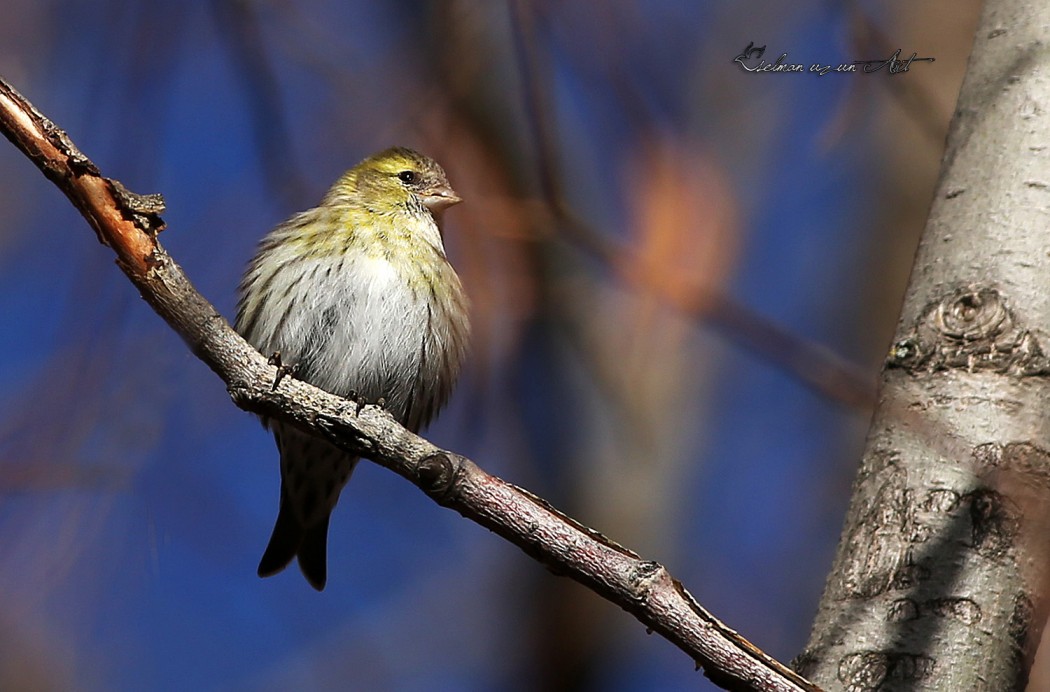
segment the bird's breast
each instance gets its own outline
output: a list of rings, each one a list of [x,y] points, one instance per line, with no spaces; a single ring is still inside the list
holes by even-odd
[[[299,340],[301,378],[337,395],[348,396],[352,393],[374,402],[383,397],[388,410],[402,422],[418,428],[443,403],[462,361],[466,338],[465,304],[458,278],[442,256],[431,262],[369,254],[343,259],[321,270],[331,278],[328,288],[308,301],[314,305],[306,314],[313,316]]]

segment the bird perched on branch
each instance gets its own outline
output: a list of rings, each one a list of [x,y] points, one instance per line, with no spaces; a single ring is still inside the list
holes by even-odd
[[[438,222],[442,211],[460,201],[437,162],[412,150],[398,147],[372,155],[345,173],[328,191],[319,206],[291,217],[264,237],[240,284],[236,328],[261,354],[274,355],[298,378],[340,396],[381,404],[404,426],[415,433],[445,404],[464,359],[469,333],[467,302],[458,277],[446,258]],[[296,557],[307,582],[320,591],[326,584],[327,534],[330,516],[358,458],[279,419],[263,420],[273,432],[280,453],[281,491],[278,519],[257,571],[263,578],[281,571]]]

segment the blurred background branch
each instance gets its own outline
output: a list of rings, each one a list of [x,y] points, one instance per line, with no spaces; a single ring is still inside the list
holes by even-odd
[[[543,65],[534,31],[531,3],[521,0],[514,0],[512,20],[526,106],[525,112],[535,144],[539,184],[547,208],[570,242],[602,263],[629,286],[654,296],[688,316],[720,328],[733,343],[767,360],[833,401],[864,410],[873,406],[875,394],[872,375],[828,349],[798,337],[774,325],[725,294],[717,284],[722,271],[710,266],[715,259],[727,259],[713,252],[704,264],[681,269],[663,256],[652,258],[622,246],[602,234],[573,212],[564,195],[562,177],[556,169],[557,153],[562,150],[549,117],[558,109],[550,102],[549,68]],[[689,217],[679,217],[672,213],[660,220],[668,226],[689,222]],[[696,192],[682,187],[674,199],[664,201],[672,204]],[[678,167],[684,161],[673,161],[675,174],[687,174]]]

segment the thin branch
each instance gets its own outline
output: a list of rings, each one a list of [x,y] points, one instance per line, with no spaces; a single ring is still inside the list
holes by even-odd
[[[641,557],[557,511],[541,498],[483,471],[468,459],[439,448],[402,428],[385,411],[339,398],[287,376],[274,386],[277,369],[242,339],[206,299],[197,292],[177,264],[156,241],[163,204],[158,196],[141,196],[127,191],[119,182],[104,177],[64,133],[5,82],[0,79],[0,130],[66,194],[95,230],[101,242],[114,250],[120,267],[157,313],[184,339],[193,352],[224,381],[235,404],[245,410],[284,420],[325,438],[351,453],[360,454],[406,478],[436,501],[509,540],[556,573],[566,575],[628,611],[653,632],[658,632],[689,655],[717,685],[736,690],[815,690],[819,689],[763,652],[708,613],[663,566]]]

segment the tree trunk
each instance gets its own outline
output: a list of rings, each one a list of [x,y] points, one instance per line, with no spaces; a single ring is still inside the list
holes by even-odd
[[[893,347],[882,376],[880,395],[838,550],[806,650],[795,663],[801,673],[828,690],[1023,690],[1043,625],[1050,497],[1050,365],[1045,354],[1050,350],[1050,52],[1050,3],[1030,0],[988,0],[983,13],[949,137],[940,180],[916,260]]]

